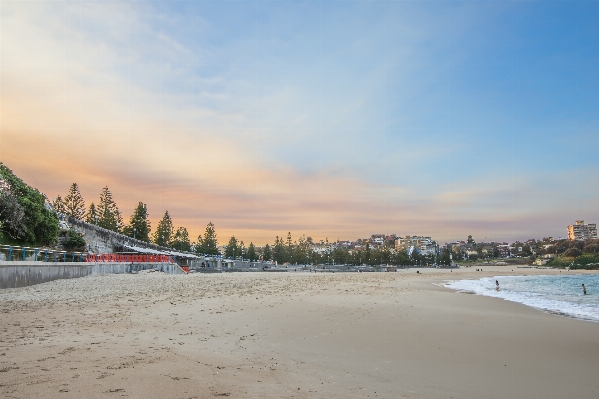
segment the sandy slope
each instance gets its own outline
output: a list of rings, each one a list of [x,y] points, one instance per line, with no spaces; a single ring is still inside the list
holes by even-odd
[[[595,376],[599,365],[599,323],[584,322],[553,315],[502,300],[451,291],[433,284],[448,278],[472,278],[484,275],[471,268],[455,272],[438,271],[354,274],[250,273],[177,276],[157,275],[109,275],[57,281],[26,288],[0,291],[0,397],[15,398],[209,398],[223,396],[245,398],[562,398],[599,398],[599,379]],[[485,268],[485,274],[549,273],[532,269]]]

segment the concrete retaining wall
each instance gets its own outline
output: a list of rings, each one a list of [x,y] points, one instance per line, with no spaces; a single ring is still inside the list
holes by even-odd
[[[158,269],[168,274],[186,274],[178,265],[170,263],[119,263],[115,262],[99,263],[74,263],[70,262],[60,263],[32,262],[0,262],[0,289],[9,288],[19,288],[42,283],[59,279],[66,279],[82,277],[97,274],[118,274],[153,269]]]

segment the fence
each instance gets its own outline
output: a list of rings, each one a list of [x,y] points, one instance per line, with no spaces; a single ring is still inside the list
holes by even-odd
[[[115,262],[138,263],[176,263],[169,255],[119,254],[96,254],[81,252],[73,252],[39,248],[23,247],[7,245],[0,245],[0,260],[14,261],[55,262]]]
[[[164,255],[154,255],[132,254],[120,254],[87,254],[85,262],[115,262],[138,263],[176,263],[170,256]]]

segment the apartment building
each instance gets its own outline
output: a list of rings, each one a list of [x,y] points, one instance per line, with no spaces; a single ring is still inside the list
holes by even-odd
[[[598,239],[597,228],[596,224],[585,224],[583,220],[578,220],[572,225],[568,225],[568,240],[575,240]]]
[[[404,238],[400,238],[396,239],[395,244],[395,249],[398,250],[409,251],[411,247],[417,248],[422,255],[435,254],[438,250],[438,246],[436,242],[430,237],[418,236],[405,236]]]

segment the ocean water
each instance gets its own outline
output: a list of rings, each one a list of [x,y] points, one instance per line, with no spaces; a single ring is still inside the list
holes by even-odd
[[[550,312],[585,320],[599,322],[599,274],[586,274],[584,275],[520,276],[506,276],[482,278],[478,280],[462,280],[448,282],[445,286],[456,290],[469,291],[481,295],[495,297],[523,304]],[[495,285],[495,280],[499,280],[500,290],[496,292]],[[587,295],[583,295],[582,284],[587,287]]]

